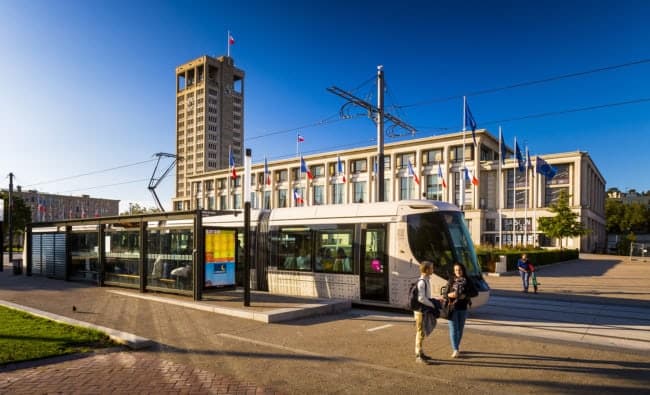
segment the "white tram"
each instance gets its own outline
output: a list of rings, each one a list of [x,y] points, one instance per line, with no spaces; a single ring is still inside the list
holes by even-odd
[[[434,261],[435,273],[430,282],[435,296],[446,284],[455,262],[463,263],[479,291],[479,296],[473,299],[473,308],[488,302],[489,288],[482,276],[471,239],[461,212],[456,206],[444,202],[424,200],[404,200],[406,201],[283,208],[270,210],[251,210],[251,285],[253,289],[267,290],[271,293],[301,296],[348,299],[354,302],[372,302],[402,308],[407,305],[408,288],[419,276],[419,263],[425,260]],[[243,214],[203,217],[203,226],[207,228],[233,228],[238,230],[240,243],[243,238]],[[240,256],[238,268],[243,267]]]

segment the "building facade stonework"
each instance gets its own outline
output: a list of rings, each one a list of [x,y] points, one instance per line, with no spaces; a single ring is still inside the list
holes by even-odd
[[[490,245],[515,245],[558,246],[557,240],[552,240],[537,230],[537,218],[554,215],[548,209],[563,190],[570,195],[569,205],[589,231],[586,235],[565,240],[562,244],[568,248],[577,248],[584,252],[601,251],[606,245],[605,216],[605,181],[589,154],[581,151],[539,155],[558,170],[554,178],[548,179],[535,171],[535,155],[531,158],[532,166],[521,173],[510,149],[504,163],[500,160],[498,139],[486,130],[476,130],[477,145],[466,143],[462,132],[385,144],[385,200],[428,199],[449,202],[461,207],[461,199],[466,220],[475,244]],[[268,173],[264,173],[264,162],[252,165],[252,180],[243,180],[244,167],[237,167],[237,178],[233,179],[229,168],[187,177],[192,191],[189,209],[229,210],[243,208],[243,182],[252,182],[251,202],[253,208],[271,208],[307,205],[359,203],[377,202],[377,184],[375,168],[376,147],[371,146],[341,151],[326,152],[303,157],[314,178],[310,180],[301,172],[299,157],[268,162]],[[460,180],[467,175],[463,167],[467,167],[470,180]],[[408,169],[409,161],[418,182]],[[344,171],[339,173],[339,159]],[[466,189],[461,195],[461,185]],[[471,182],[475,176],[478,182]]]
[[[244,79],[244,72],[234,66],[234,61],[231,57],[223,56],[217,58],[203,56],[176,67],[176,153],[177,161],[175,193],[172,203],[174,210],[189,210],[192,192],[190,178],[203,175],[204,173],[229,167],[229,154],[231,149],[236,164],[242,164],[244,133],[243,123]]]
[[[99,198],[93,198],[88,195],[74,196],[53,194],[34,190],[23,190],[19,185],[14,194],[20,197],[31,210],[32,217],[30,221],[34,223],[41,222],[50,222],[71,219],[115,216],[119,215],[119,200]]]

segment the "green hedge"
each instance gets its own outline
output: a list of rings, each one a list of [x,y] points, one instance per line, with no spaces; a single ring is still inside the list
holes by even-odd
[[[500,250],[477,250],[477,256],[482,272],[495,272],[495,264],[499,259],[499,255],[505,255],[507,263],[507,271],[515,271],[518,259],[525,253],[528,255],[528,259],[537,267],[554,263],[571,260],[578,259],[579,253],[578,249],[549,250],[538,249],[522,250],[517,251],[511,250],[506,251]]]

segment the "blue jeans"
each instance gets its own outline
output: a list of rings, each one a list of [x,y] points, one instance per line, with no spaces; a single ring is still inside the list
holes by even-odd
[[[528,290],[529,284],[530,274],[531,273],[527,272],[520,271],[520,274],[522,281],[524,291],[527,292]]]
[[[452,349],[455,351],[459,351],[460,344],[462,337],[466,319],[468,314],[467,310],[453,310],[451,317],[448,321],[449,332]]]

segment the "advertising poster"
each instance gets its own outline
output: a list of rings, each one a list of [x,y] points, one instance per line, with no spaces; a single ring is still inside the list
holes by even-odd
[[[205,229],[205,288],[218,287],[235,286],[236,230],[210,229]]]

